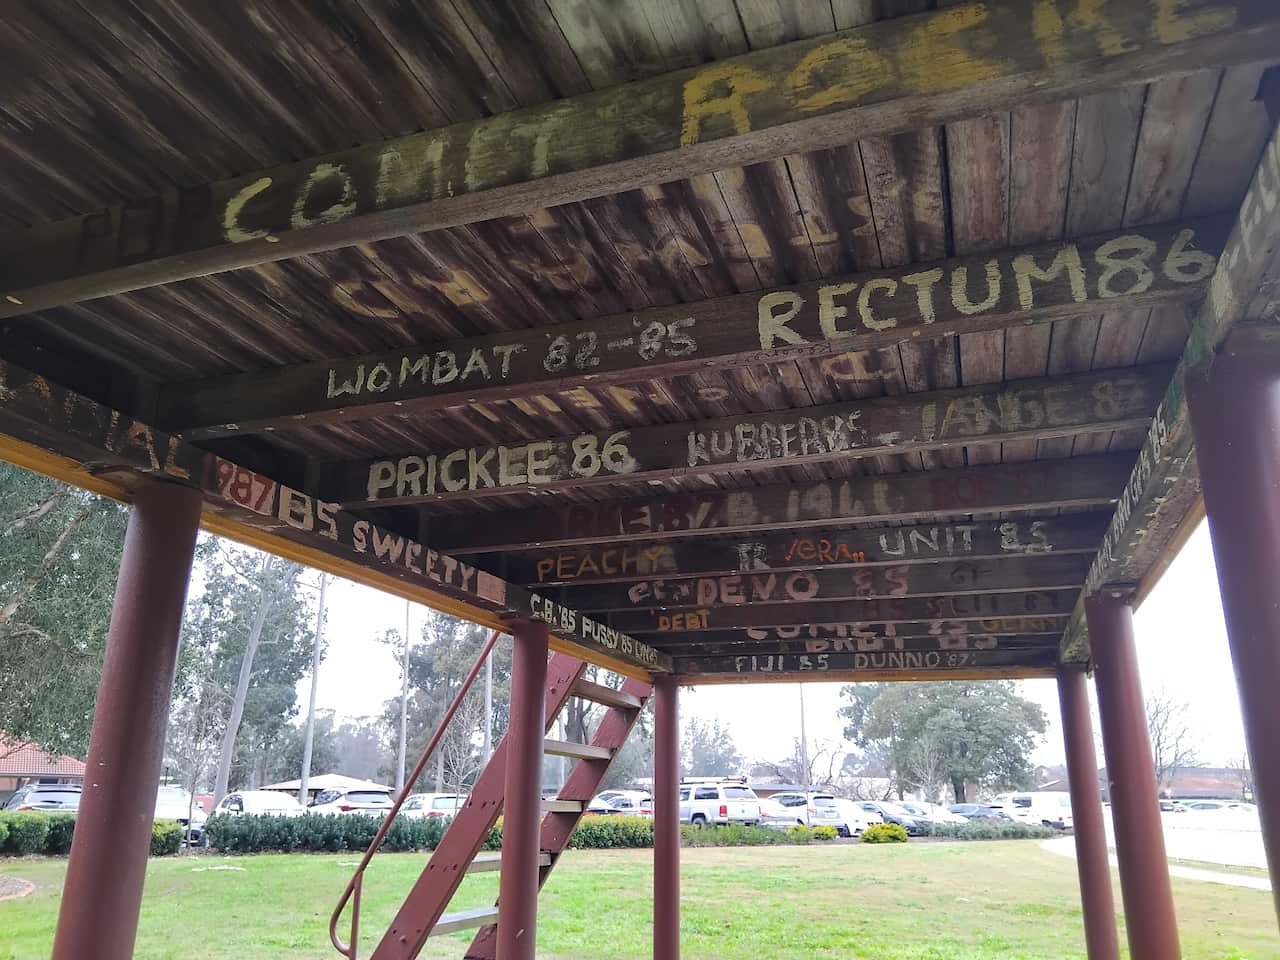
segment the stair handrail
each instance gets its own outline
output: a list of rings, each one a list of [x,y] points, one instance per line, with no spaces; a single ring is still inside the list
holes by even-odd
[[[367,866],[381,845],[387,832],[418,779],[452,719],[474,682],[502,631],[494,630],[480,652],[418,761],[361,860],[331,915],[329,925],[330,942],[348,960],[357,960],[359,910],[363,876]],[[349,944],[341,942],[336,931],[337,924],[350,901],[352,908]]]

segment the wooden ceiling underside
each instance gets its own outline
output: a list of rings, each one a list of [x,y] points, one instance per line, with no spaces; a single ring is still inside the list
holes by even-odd
[[[239,522],[375,569],[470,610],[549,618],[571,647],[632,668],[669,669],[701,678],[1041,675],[1057,666],[1064,631],[1185,345],[1189,328],[1273,129],[1257,93],[1280,20],[1265,4],[1124,0],[1105,22],[1087,22],[1074,0],[958,6],[908,0],[685,0],[623,5],[586,0],[273,3],[32,4],[6,15],[0,221],[7,228],[0,344],[9,379],[41,394],[0,421],[8,436],[83,464],[156,473],[176,463]],[[437,221],[423,199],[419,222],[313,243],[363,216],[360,178],[319,155],[471,122],[467,187],[451,181],[442,203],[465,202],[492,125],[516,109],[592,103],[604,139],[613,111],[649,109],[671,73],[749,54],[699,88],[722,116],[702,122],[710,136],[775,69],[816,116],[775,141],[732,134],[703,161],[698,129],[675,127],[685,146],[650,162],[644,145],[618,141],[626,162],[562,175]],[[131,457],[108,441],[96,456],[65,401],[65,436],[40,419],[49,383],[79,395],[80,417],[114,425],[110,410],[177,435],[168,459]],[[898,85],[894,110],[865,114],[852,55],[880,57]],[[310,162],[310,180],[282,226],[257,228],[255,203]],[[939,81],[910,58],[963,43],[958,79]],[[988,8],[1037,9],[1023,54]],[[223,238],[175,249],[185,224],[207,220]],[[45,253],[69,249],[83,265],[66,275]],[[845,126],[816,117],[848,93]],[[878,34],[827,35],[877,21]],[[789,123],[786,102],[758,122]],[[1005,92],[1001,69],[1033,92]],[[557,172],[554,141],[540,162]]]

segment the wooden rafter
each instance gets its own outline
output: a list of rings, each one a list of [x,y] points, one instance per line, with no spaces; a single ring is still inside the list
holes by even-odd
[[[345,505],[368,503],[391,505],[474,498],[527,489],[550,490],[614,482],[663,479],[681,475],[764,469],[884,454],[952,448],[966,443],[1040,439],[1146,426],[1167,385],[1170,367],[1157,365],[849,402],[711,420],[614,430],[509,444],[495,444],[342,464],[320,471],[320,494]]]
[[[1111,309],[1130,309],[1201,297],[1226,235],[1224,218],[1125,230],[1083,239],[874,272],[693,303],[657,307],[585,321],[304,364],[281,369],[166,385],[159,398],[159,424],[196,438],[295,428],[312,423],[353,421],[576,388],[679,375],[719,367],[817,357],[890,346],[915,339],[986,331]]]
[[[512,581],[542,588],[554,585],[615,582],[639,578],[743,573],[794,569],[819,564],[826,568],[892,565],[1095,552],[1108,519],[1097,513],[1044,519],[1011,519],[985,523],[969,522],[838,530],[822,529],[744,539],[642,544],[617,543],[602,547],[570,549],[508,558],[503,574]]]
[[[856,522],[885,522],[925,516],[985,515],[1002,511],[1104,506],[1113,503],[1133,464],[1130,454],[1108,454],[1049,462],[1032,462],[824,481],[806,485],[783,484],[736,490],[713,490],[648,497],[500,511],[485,515],[482,524],[472,514],[429,516],[423,519],[433,543],[462,555],[543,547],[653,543],[669,539],[738,534],[782,528],[798,531]]]
[[[1031,103],[1060,99],[1193,69],[1266,59],[1280,47],[1280,12],[1271,0],[1111,0],[1082,12],[1078,0],[990,0],[863,26],[617,87],[311,159],[24,230],[5,239],[0,272],[0,314],[7,315],[303,254],[556,204]]]

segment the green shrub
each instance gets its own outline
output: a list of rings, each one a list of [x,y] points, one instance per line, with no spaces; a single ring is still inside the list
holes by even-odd
[[[784,844],[788,842],[788,835],[781,831],[769,828],[730,824],[706,827],[684,825],[681,829],[684,844],[693,847],[706,847]]]
[[[215,816],[206,821],[204,835],[210,848],[227,853],[287,852],[362,852],[368,848],[381,824],[379,819],[359,815],[307,814],[299,817],[267,815]],[[413,851],[436,848],[449,821],[440,818],[410,819],[397,817],[383,838],[382,849],[396,851]]]
[[[185,835],[185,829],[182,824],[174,820],[155,820],[153,824],[150,848],[150,856],[162,856],[176,854],[182,846]]]
[[[890,843],[907,842],[908,838],[907,829],[900,824],[892,823],[881,823],[872,825],[864,830],[862,834],[862,841],[868,843]]]
[[[821,841],[828,841],[835,840],[839,834],[835,827],[827,825],[822,825],[812,828],[813,839]]]
[[[30,812],[12,814],[8,819],[8,836],[5,851],[17,855],[24,855],[38,853],[44,849],[49,830],[49,817],[42,813]]]
[[[7,840],[9,833],[8,821],[6,815],[0,814],[0,852],[5,849]]]
[[[934,824],[928,831],[929,836],[961,840],[1037,839],[1045,839],[1056,835],[1057,831],[1041,824],[1030,824],[1014,821],[973,820],[963,824]]]
[[[67,855],[70,851],[76,819],[74,815],[66,814],[54,814],[49,816],[49,828],[44,847],[44,852],[51,855]]]
[[[814,838],[813,831],[807,826],[800,824],[795,824],[787,828],[786,833],[789,840],[793,843],[803,844],[811,842]]]
[[[489,830],[483,845],[484,850],[493,851],[500,850],[502,842],[503,821],[501,816]]]
[[[651,819],[629,816],[610,816],[585,816],[578,824],[570,838],[569,847],[577,849],[641,848],[652,847],[654,842],[654,825]]]

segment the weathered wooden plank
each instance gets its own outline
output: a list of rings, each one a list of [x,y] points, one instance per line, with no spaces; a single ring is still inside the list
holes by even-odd
[[[608,624],[626,632],[647,635],[734,629],[797,629],[797,625],[844,623],[860,629],[870,624],[901,626],[924,623],[927,629],[949,629],[958,623],[977,623],[986,632],[1001,632],[1000,624],[1016,619],[1060,618],[1071,614],[1078,592],[1073,590],[1012,593],[970,594],[927,597],[907,597],[670,609],[621,611],[603,617]]]
[[[691,473],[705,474],[764,469],[882,454],[957,447],[969,442],[1050,437],[1146,426],[1167,383],[1170,369],[1166,364],[858,401],[684,423],[676,423],[435,452],[412,453],[395,459],[378,459],[331,466],[320,471],[320,494],[342,503],[408,504],[488,496],[519,489],[549,490],[629,480],[661,479]]]
[[[472,565],[380,527],[340,509],[339,505],[310,495],[185,442],[180,436],[166,433],[0,359],[0,432],[98,470],[127,470],[199,488],[211,508],[226,513],[248,525],[288,540],[307,543],[327,554],[381,569],[388,575],[422,589],[422,602],[429,604],[436,593],[513,618],[533,618],[549,623],[560,642],[583,656],[648,671],[670,669],[669,659],[649,646],[547,598],[512,585]]]
[[[991,523],[936,524],[793,533],[748,539],[644,544],[621,542],[598,547],[508,557],[503,574],[512,582],[548,587],[552,585],[616,582],[644,577],[722,574],[803,568],[819,564],[830,567],[923,563],[960,559],[980,559],[1095,552],[1108,520],[1103,513],[1044,519],[1020,519]]]
[[[596,385],[678,375],[720,366],[783,361],[891,346],[912,340],[1046,322],[1095,310],[1183,301],[1202,295],[1226,236],[1227,220],[1211,218],[897,268],[697,302],[654,307],[590,320],[165,386],[158,402],[160,423],[195,437],[232,435],[320,422],[348,421],[572,388],[586,381]]]
[[[1280,201],[1280,128],[1276,129],[1264,150],[1212,280],[1208,297],[1193,318],[1187,346],[1158,410],[1089,573],[1085,592],[1091,594],[1105,587],[1145,593],[1148,572],[1163,570],[1161,559],[1201,494],[1186,398],[1187,380],[1209,363],[1227,335],[1241,324],[1258,323],[1274,327],[1280,316],[1255,312],[1256,304],[1280,283],[1280,234],[1275,213]],[[1063,660],[1088,660],[1087,632],[1081,603],[1063,637]]]
[[[0,285],[5,315],[350,244],[488,218],[801,152],[1004,109],[1026,102],[1045,102],[1197,68],[1268,59],[1280,45],[1280,10],[1269,0],[1113,0],[1080,16],[1074,0],[987,0],[916,17],[884,21],[622,86],[323,156],[22,231],[5,239]]]
[[[767,654],[677,659],[675,670],[679,676],[702,679],[718,676],[757,680],[769,675],[814,674],[814,680],[825,674],[852,674],[901,675],[915,679],[948,679],[948,674],[964,670],[979,671],[994,668],[1051,668],[1057,663],[1057,651],[1051,647],[1019,650],[884,651],[880,652],[792,654]]]
[[[559,588],[575,609],[592,612],[695,606],[701,608],[762,604],[795,603],[839,599],[878,599],[1067,589],[1082,586],[1089,565],[1086,558],[1068,555],[1008,560],[964,562],[910,566],[864,567],[842,570],[817,569],[681,579],[651,579],[625,583]]]
[[[729,656],[776,653],[790,654],[832,652],[879,652],[891,650],[929,651],[942,650],[1023,649],[1030,647],[1045,647],[1056,650],[1061,629],[1026,633],[1017,632],[991,633],[965,629],[958,625],[951,632],[916,635],[888,633],[883,630],[850,630],[840,634],[803,635],[799,638],[753,640],[743,632],[731,634],[676,634],[664,639],[659,648],[677,660],[682,657],[699,656]]]
[[[1114,503],[1128,476],[1134,459],[1129,454],[1076,458],[1057,464],[1018,464],[825,481],[809,485],[777,485],[728,491],[720,490],[577,504],[559,508],[542,507],[476,514],[427,516],[424,520],[433,542],[458,555],[526,549],[533,547],[609,544],[615,541],[641,542],[764,531],[778,526],[792,531],[852,522],[878,522],[908,519],[922,515],[953,516],[1068,506],[1091,507]]]
[[[861,644],[856,649],[882,648],[874,644],[897,642],[909,638],[942,638],[975,635],[993,636],[1044,635],[1059,637],[1066,620],[1060,615],[1005,617],[990,617],[967,621],[938,619],[899,622],[843,621],[765,626],[754,625],[743,629],[705,629],[701,624],[710,622],[710,609],[659,614],[659,625],[670,628],[649,635],[631,631],[662,651],[676,654],[684,647],[709,643],[733,644],[805,641],[811,643],[836,644],[822,649],[843,649],[846,643]],[[804,609],[821,605],[797,605]]]

